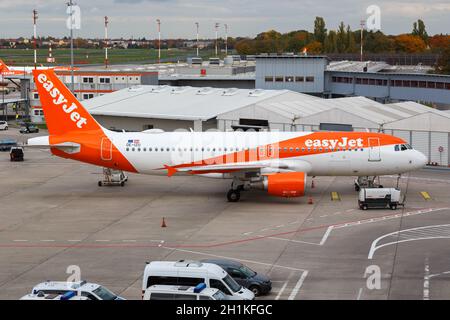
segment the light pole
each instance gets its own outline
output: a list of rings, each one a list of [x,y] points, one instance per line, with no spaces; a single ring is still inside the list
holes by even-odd
[[[37,42],[36,44],[37,38],[37,27],[36,23],[38,18],[38,14],[37,10],[34,9],[33,12],[33,28],[34,34],[33,42],[34,50],[34,68],[37,69]]]
[[[108,16],[106,16],[104,17],[105,25],[105,69],[108,68],[108,25],[109,21]]]
[[[223,25],[225,26],[225,55],[228,56],[228,24]]]
[[[215,54],[217,58],[218,55],[218,29],[220,24],[219,23],[215,23]]]
[[[361,28],[360,41],[360,60],[362,63],[363,59],[363,34],[365,23],[366,23],[365,20],[361,20],[360,23]]]
[[[196,37],[197,41],[196,44],[196,54],[198,58],[199,56],[199,22],[197,22],[195,23],[196,27]]]
[[[161,59],[161,20],[159,19],[155,20],[157,21],[158,31],[158,63],[160,63]]]
[[[74,61],[73,42],[73,27],[74,29],[73,20],[73,4],[74,6],[73,0],[68,0],[70,1],[66,4],[69,6],[70,18],[70,41],[71,61],[71,91],[74,92]]]

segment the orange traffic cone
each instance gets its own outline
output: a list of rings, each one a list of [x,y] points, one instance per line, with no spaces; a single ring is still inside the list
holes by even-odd
[[[309,196],[308,200],[308,204],[313,204],[313,200],[312,196]]]
[[[162,219],[162,223],[161,226],[162,228],[166,228],[167,227],[164,216]]]

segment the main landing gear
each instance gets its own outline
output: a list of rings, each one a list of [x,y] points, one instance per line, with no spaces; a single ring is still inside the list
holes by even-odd
[[[245,189],[245,184],[237,179],[234,179],[231,185],[231,189],[229,190],[227,194],[227,198],[229,202],[238,202],[240,199],[241,195],[241,191],[244,191]]]

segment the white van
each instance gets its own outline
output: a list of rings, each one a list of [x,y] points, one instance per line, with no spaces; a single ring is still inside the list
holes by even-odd
[[[214,288],[207,288],[206,284],[202,283],[194,287],[183,286],[161,285],[154,285],[146,289],[143,300],[228,300],[227,296],[219,290]]]
[[[205,283],[207,287],[219,289],[232,300],[253,300],[255,297],[253,292],[239,285],[234,279],[229,276],[227,272],[217,265],[208,263],[202,263],[198,261],[182,260],[178,261],[154,261],[147,264],[144,271],[142,290],[142,296],[144,297],[146,289],[154,285],[161,285],[184,286],[195,287],[201,283]]]

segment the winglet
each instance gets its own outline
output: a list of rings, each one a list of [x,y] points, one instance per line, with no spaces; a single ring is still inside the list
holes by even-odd
[[[167,175],[168,177],[172,177],[175,173],[176,175],[177,170],[176,168],[165,165],[164,166],[167,170]]]

